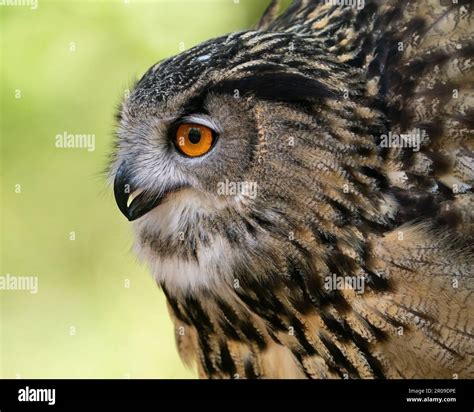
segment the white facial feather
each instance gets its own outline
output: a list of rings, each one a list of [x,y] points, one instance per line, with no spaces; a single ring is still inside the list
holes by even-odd
[[[232,281],[233,252],[228,242],[221,235],[214,235],[210,240],[209,245],[197,249],[197,260],[183,260],[179,256],[167,257],[162,257],[158,250],[153,250],[148,246],[142,246],[137,242],[135,249],[140,259],[146,262],[157,282],[166,286],[168,290],[187,293],[201,289],[211,289],[223,280]],[[172,236],[177,237],[189,227],[195,227],[201,215],[209,214],[218,208],[226,206],[224,202],[212,201],[193,189],[185,189],[177,193],[170,195],[164,203],[135,222],[134,226],[138,239],[142,230],[164,237]]]
[[[200,114],[198,115],[191,115],[184,118],[183,121],[185,123],[195,123],[200,125],[205,126],[211,129],[215,132],[219,134],[223,132],[223,129],[219,122],[215,119],[208,115]]]

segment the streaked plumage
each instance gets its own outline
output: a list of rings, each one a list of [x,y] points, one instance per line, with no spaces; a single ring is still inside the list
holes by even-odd
[[[277,18],[277,1],[271,2],[257,30],[231,34],[206,42],[156,65],[145,74],[120,110],[117,149],[111,169],[119,207],[134,222],[138,251],[165,292],[175,325],[178,348],[186,364],[196,363],[201,377],[222,378],[284,377],[335,378],[474,378],[473,182],[474,178],[473,123],[474,76],[473,5],[467,0],[367,0],[364,7],[333,6],[319,1],[297,0]],[[180,157],[170,143],[169,131],[177,119],[192,116],[220,130],[215,149],[197,160]],[[257,196],[219,194],[216,188],[223,182],[256,182]],[[388,133],[419,135],[419,148],[387,147],[381,142]],[[363,294],[347,287],[337,289],[324,287],[330,276],[361,281]],[[127,207],[128,193],[143,190],[137,201]]]

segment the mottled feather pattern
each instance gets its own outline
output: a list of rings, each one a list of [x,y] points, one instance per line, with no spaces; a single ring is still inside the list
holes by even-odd
[[[169,212],[179,211],[176,225],[165,231],[163,205],[136,223],[138,253],[148,261],[168,300],[179,350],[186,364],[196,364],[201,378],[474,378],[474,321],[473,186],[474,176],[473,131],[474,72],[473,7],[470,1],[432,0],[365,0],[364,7],[336,6],[324,1],[297,0],[278,16],[278,2],[272,0],[256,30],[236,33],[206,42],[149,69],[120,112],[118,161],[125,159],[138,177],[143,163],[152,164],[153,156],[147,155],[148,136],[137,142],[137,130],[152,130],[154,117],[164,118],[204,107],[209,114],[217,113],[227,133],[239,133],[238,129],[253,130],[241,140],[227,142],[226,162],[217,160],[210,173],[202,166],[202,180],[190,182],[189,196],[200,196],[203,212],[175,206],[185,195],[170,195]],[[214,198],[216,184],[225,179],[258,183],[258,197]],[[185,287],[173,276],[163,273],[167,261],[179,268],[197,268],[196,279]],[[419,147],[389,147],[381,142],[389,132],[395,135],[417,134]],[[326,288],[330,276],[360,280],[365,286],[362,293],[352,288]],[[145,177],[134,179],[150,191],[157,189]],[[206,249],[218,248],[211,260]]]

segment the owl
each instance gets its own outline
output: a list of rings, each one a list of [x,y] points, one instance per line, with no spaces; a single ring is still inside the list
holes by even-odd
[[[150,67],[121,106],[117,116],[117,141],[110,168],[117,206],[134,227],[136,253],[146,264],[166,296],[181,358],[204,378],[474,378],[473,181],[474,70],[473,3],[462,0],[296,0],[280,14],[278,1],[271,1],[256,29],[225,35],[203,43]]]

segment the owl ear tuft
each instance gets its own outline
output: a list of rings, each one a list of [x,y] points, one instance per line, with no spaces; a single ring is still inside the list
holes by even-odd
[[[260,20],[257,26],[257,30],[259,30],[263,31],[268,29],[271,24],[276,18],[277,17],[280,6],[280,0],[272,0],[270,4],[268,6]]]
[[[338,99],[340,94],[332,90],[317,80],[307,77],[301,74],[280,72],[269,72],[231,80],[225,80],[213,86],[209,91],[216,93],[226,93],[233,94],[237,89],[240,96],[251,94],[261,99],[273,101],[288,102],[315,102],[327,99]]]

